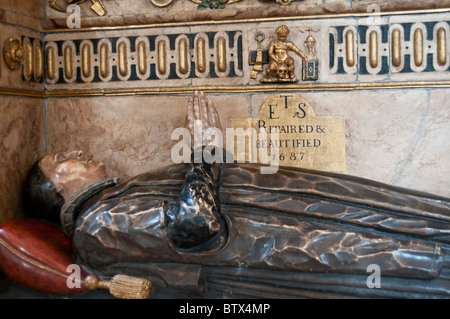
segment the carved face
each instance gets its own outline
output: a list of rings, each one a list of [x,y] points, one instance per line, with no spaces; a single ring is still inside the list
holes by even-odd
[[[287,35],[285,34],[278,34],[277,36],[279,41],[281,42],[285,42],[287,39]]]
[[[278,66],[277,73],[278,77],[281,79],[285,79],[289,77],[288,70],[287,66],[283,64],[283,65]]]
[[[105,164],[101,163],[97,163],[90,159],[85,159],[82,151],[74,151],[72,152],[63,152],[47,155],[39,161],[39,167],[46,177],[49,178],[52,183],[64,199],[67,200],[76,192],[85,186],[106,176]]]

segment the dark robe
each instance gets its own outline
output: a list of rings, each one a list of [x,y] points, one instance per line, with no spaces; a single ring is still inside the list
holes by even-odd
[[[123,184],[106,189],[78,205],[79,216],[75,225],[74,240],[77,261],[104,277],[120,272],[148,277],[156,287],[206,296],[251,297],[310,297],[314,298],[383,297],[399,298],[450,297],[450,200],[424,193],[400,188],[352,176],[300,169],[280,167],[278,173],[271,175],[260,175],[260,166],[252,164],[223,164],[218,191],[221,218],[219,231],[202,243],[186,249],[176,246],[168,235],[168,213],[177,203],[189,165],[177,165],[140,175]],[[371,288],[376,281],[375,275],[379,275],[381,287]]]

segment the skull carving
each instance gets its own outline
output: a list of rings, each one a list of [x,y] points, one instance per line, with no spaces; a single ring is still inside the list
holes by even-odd
[[[282,64],[278,66],[277,71],[278,78],[284,80],[289,78],[289,71],[288,67],[284,64]]]

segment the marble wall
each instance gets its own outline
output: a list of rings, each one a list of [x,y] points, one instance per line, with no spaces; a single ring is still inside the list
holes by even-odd
[[[171,141],[171,135],[174,129],[185,126],[188,95],[155,95],[153,96],[125,96],[86,98],[52,98],[48,100],[48,113],[49,121],[48,130],[49,152],[56,152],[62,150],[81,149],[90,154],[96,159],[105,162],[108,174],[118,176],[123,180],[138,174],[172,164],[171,149],[179,140]],[[223,128],[229,127],[230,117],[248,117],[250,113],[250,106],[251,96],[245,95],[223,94],[224,95],[210,94],[208,95],[217,107]]]
[[[450,131],[448,105],[450,90],[428,89],[412,89],[408,90],[377,90],[350,92],[292,92],[305,98],[314,109],[317,116],[344,116],[346,125],[346,169],[344,173],[363,177],[398,186],[420,190],[444,196],[450,197],[450,165]],[[50,99],[48,103],[49,115],[49,152],[72,149],[84,149],[96,159],[106,162],[109,174],[126,179],[137,174],[172,164],[171,150],[176,141],[171,141],[172,130],[184,125],[187,95],[164,95],[160,96],[144,96]],[[223,129],[230,126],[229,118],[256,117],[264,101],[275,93],[246,94],[207,94],[217,106]]]
[[[317,116],[332,116],[341,115],[345,117],[346,133],[346,174],[364,177],[393,185],[419,190],[450,197],[450,183],[447,177],[450,173],[450,166],[446,164],[450,159],[450,141],[448,137],[450,132],[448,104],[445,100],[450,98],[450,90],[421,89],[403,90],[382,90],[351,92],[300,92],[299,94],[311,104],[315,111]],[[252,97],[252,116],[256,117],[263,102],[271,94],[264,94]]]
[[[48,1],[44,0],[23,0],[19,1],[13,0],[2,0],[0,3],[0,22],[9,24],[17,27],[21,27],[34,30],[42,30],[41,25],[41,20],[44,14],[45,8],[44,4]]]
[[[24,80],[23,75],[24,70],[21,66],[18,70],[10,70],[3,59],[3,46],[10,37],[20,40],[25,37],[41,40],[41,27],[40,22],[44,9],[44,0],[24,0],[20,1],[0,1],[0,45],[2,54],[0,62],[0,151],[2,157],[0,164],[0,222],[23,217],[23,212],[20,188],[26,173],[34,161],[45,154],[45,100],[41,97],[44,86],[43,81]]]
[[[2,157],[0,169],[0,222],[14,219],[23,216],[23,210],[21,196],[21,185],[26,175],[26,173],[34,162],[45,154],[44,99],[22,97],[0,96],[0,153]]]

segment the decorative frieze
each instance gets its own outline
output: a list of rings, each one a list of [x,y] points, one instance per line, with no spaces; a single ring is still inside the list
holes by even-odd
[[[69,37],[60,33],[61,38],[45,42],[47,71],[46,81],[49,87],[61,87],[65,85],[91,84],[100,83],[107,85],[111,83],[129,83],[140,82],[137,86],[157,86],[169,80],[174,84],[178,80],[182,80],[198,78],[208,79],[221,78],[234,78],[243,76],[242,39],[242,32],[237,30],[218,32],[180,33],[170,34],[150,34],[155,33],[153,29],[147,30],[143,29],[134,33],[130,31],[128,36],[78,39],[78,33],[70,33]]]
[[[22,45],[24,49],[24,58],[22,72],[22,78],[24,82],[42,82],[44,77],[44,57],[42,44],[38,38],[22,36]]]
[[[446,81],[450,80],[450,62],[449,51],[450,21],[445,13],[426,13],[414,15],[384,15],[376,19],[356,17],[345,17],[341,18],[285,20],[281,23],[273,20],[249,21],[242,23],[229,22],[190,26],[127,28],[101,31],[59,32],[47,33],[44,38],[45,46],[46,72],[45,79],[47,90],[108,89],[202,86],[244,86],[269,85],[260,81],[264,73],[258,70],[267,68],[269,43],[275,39],[275,31],[282,23],[291,30],[289,40],[305,53],[309,50],[305,45],[308,34],[305,30],[314,30],[313,36],[316,42],[315,81],[304,83],[306,71],[302,69],[303,65],[311,66],[294,55],[296,77],[302,79],[296,85],[324,85],[384,82],[395,82]],[[256,34],[262,35],[255,41]],[[31,71],[26,68],[27,77]]]
[[[447,39],[450,28],[449,22],[441,15],[436,15],[436,19],[429,19],[433,16],[412,16],[410,21],[403,16],[397,23],[395,17],[382,19],[383,23],[376,25],[358,24],[358,21],[353,21],[355,25],[332,25],[329,29],[329,74],[337,81],[341,77],[347,80],[351,78],[355,81],[361,81],[371,75],[384,80],[394,80],[398,78],[416,79],[427,77],[432,78],[438,74],[440,78],[449,78],[449,71]]]

